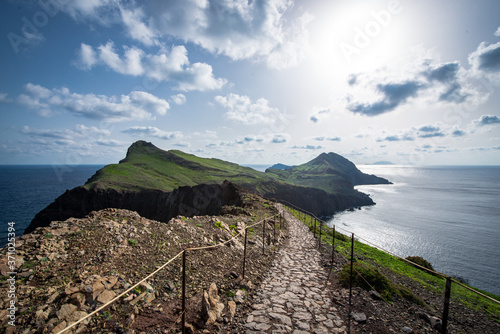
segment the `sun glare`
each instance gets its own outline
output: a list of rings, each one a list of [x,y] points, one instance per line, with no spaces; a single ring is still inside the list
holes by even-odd
[[[333,5],[326,4],[324,10],[319,12],[326,13],[316,18],[311,34],[312,62],[315,69],[323,73],[340,75],[355,72],[373,70],[405,51],[404,23],[400,16],[404,9],[398,1],[389,2],[343,1],[335,4],[335,8],[326,8]]]

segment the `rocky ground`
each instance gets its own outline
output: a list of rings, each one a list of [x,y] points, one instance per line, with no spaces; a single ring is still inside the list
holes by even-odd
[[[348,305],[349,290],[339,284],[339,274],[343,266],[349,262],[336,252],[335,262],[330,278],[333,290],[333,304],[338,310],[341,317],[352,333],[440,333],[434,327],[439,328],[440,319],[442,315],[444,293],[436,293],[424,288],[419,284],[408,278],[396,274],[386,269],[379,267],[380,271],[394,283],[407,287],[428,305],[424,307],[394,295],[394,301],[390,304],[381,299],[378,294],[359,288],[353,288],[352,307]],[[474,310],[465,306],[452,298],[450,306],[448,325],[448,333],[486,333],[491,334],[500,333],[500,319],[495,319],[485,313]],[[328,269],[332,268],[331,261],[331,247],[323,244],[321,250],[323,267]],[[357,321],[352,317],[354,311]]]
[[[9,281],[6,248],[2,250],[0,269],[2,276],[0,287],[0,312],[1,326],[6,333],[56,333],[115,297],[143,278],[187,247],[209,246],[225,242],[254,223],[277,214],[273,203],[248,194],[242,207],[224,207],[221,216],[176,217],[167,224],[145,219],[133,211],[109,209],[93,212],[86,218],[54,222],[49,227],[41,228],[16,240],[16,308],[15,327],[8,325]],[[239,237],[221,247],[202,251],[187,251],[186,262],[188,307],[187,318],[190,331],[213,333],[230,323],[248,295],[261,280],[271,262],[278,244],[284,240],[285,226],[272,218],[266,221],[265,254],[262,253],[262,224],[249,228],[245,279],[242,280],[243,238]],[[175,333],[179,328],[181,281],[181,256],[163,270],[112,305],[67,332],[72,333]]]
[[[312,233],[288,213],[284,213],[288,223],[267,219],[265,237],[261,225],[249,228],[245,277],[242,278],[243,238],[238,238],[214,249],[187,252],[187,331],[193,333],[380,333],[437,333],[429,323],[431,317],[440,317],[442,298],[401,277],[386,273],[393,281],[408,286],[430,305],[426,308],[397,298],[390,306],[370,292],[355,287],[352,310],[348,304],[348,290],[338,284],[338,274],[345,261],[338,255],[329,277],[331,249],[323,246],[318,250]],[[9,281],[6,249],[1,250],[0,311],[2,331],[9,333],[56,333],[111,300],[188,247],[210,246],[226,242],[239,232],[266,217],[271,217],[279,213],[273,203],[246,193],[243,207],[225,207],[220,216],[176,217],[167,224],[146,219],[131,211],[108,209],[92,213],[86,218],[57,222],[16,240],[16,305],[18,309],[14,327],[8,325]],[[167,267],[116,302],[66,333],[180,333],[181,256]],[[452,304],[449,333],[500,333],[500,324],[490,318],[457,304]],[[356,319],[349,316],[353,310]]]

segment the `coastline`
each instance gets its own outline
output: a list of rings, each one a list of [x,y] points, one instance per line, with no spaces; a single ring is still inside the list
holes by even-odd
[[[395,185],[363,186],[357,187],[362,191],[370,194],[377,205],[352,212],[344,212],[335,216],[329,221],[329,225],[335,224],[371,241],[380,246],[403,257],[415,255],[425,257],[439,272],[464,279],[480,289],[500,295],[500,266],[495,266],[495,262],[500,256],[497,244],[500,234],[495,224],[500,218],[500,212],[493,203],[495,196],[500,195],[500,191],[494,188],[495,182],[489,179],[471,186],[475,181],[470,172],[475,170],[475,176],[483,175],[482,171],[493,172],[493,178],[499,177],[500,166],[450,166],[413,167],[385,166],[369,166],[369,171],[376,171],[383,176],[392,177]],[[465,172],[467,176],[462,176],[460,182],[454,182],[452,178],[442,179],[434,177],[436,172],[441,176]],[[426,178],[425,173],[432,173],[430,185]]]

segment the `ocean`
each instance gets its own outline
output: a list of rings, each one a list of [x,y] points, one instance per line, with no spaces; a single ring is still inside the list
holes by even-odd
[[[102,165],[58,166],[46,165],[0,165],[0,248],[7,244],[8,222],[14,222],[16,236],[21,236],[31,221],[37,213],[53,202],[56,198],[67,190],[83,184],[99,169],[103,167]]]
[[[357,186],[359,190],[369,194],[377,204],[350,212],[336,214],[330,222],[401,256],[418,255],[431,262],[435,269],[446,274],[460,276],[476,287],[500,296],[500,167],[448,167],[367,166],[358,166],[363,172],[387,178],[395,184],[387,185]],[[16,235],[20,236],[36,214],[67,190],[83,184],[103,165],[67,166],[0,166],[0,247],[7,243],[8,222],[15,221]],[[258,169],[264,170],[266,166],[262,165]]]
[[[370,195],[376,205],[337,214],[329,222],[330,226],[335,225],[350,232],[400,256],[420,256],[429,261],[437,271],[466,279],[473,286],[500,296],[500,166],[443,166],[423,167],[366,165],[357,167],[364,172],[387,178],[394,185],[371,185],[355,187],[359,190]]]

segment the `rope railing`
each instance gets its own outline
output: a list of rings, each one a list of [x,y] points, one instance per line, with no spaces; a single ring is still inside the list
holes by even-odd
[[[160,271],[180,256],[181,256],[184,251],[182,251],[169,260],[159,268],[149,275],[128,289],[123,292],[119,295],[87,315],[77,321],[59,332],[57,334],[61,334],[74,327],[92,316],[113,303],[137,287],[142,283],[150,278]]]
[[[408,327],[412,329],[412,333],[417,333],[410,325],[409,323],[408,325],[407,319],[403,318],[396,310],[394,310],[392,305],[387,301],[383,298],[382,299],[386,305],[388,305],[394,312]],[[372,290],[378,292],[376,293],[381,293],[366,280],[361,273],[354,268],[353,270],[355,271],[357,275],[363,279],[363,280]],[[344,260],[348,262],[349,260],[342,254],[339,255],[344,259]]]
[[[442,325],[441,329],[442,333],[446,333],[447,329],[448,316],[450,300],[451,282],[453,282],[466,289],[496,304],[500,305],[500,301],[484,294],[446,275],[424,267],[421,265],[400,256],[378,245],[377,245],[366,239],[358,236],[357,239],[362,241],[366,244],[406,262],[411,265],[431,274],[446,280],[445,289],[445,293]],[[336,230],[341,230],[349,234],[352,234],[352,245],[354,245],[354,233],[335,225],[332,228],[328,227],[327,223],[312,213],[293,204],[286,201],[280,201],[286,206],[293,210],[297,211],[300,220],[302,215],[304,215],[302,220],[306,223],[307,219],[306,215],[311,216],[311,224],[313,224],[313,218],[314,220],[314,224],[311,228],[316,237],[316,222],[320,222],[320,233],[319,238],[321,238],[321,226],[325,225],[333,231],[332,242],[333,249],[332,250],[332,269],[335,250],[334,242]],[[368,283],[364,277],[360,273],[356,271],[358,275],[360,275],[364,281]],[[321,239],[319,239],[319,246],[321,246]],[[344,256],[340,253],[339,253],[342,257]]]
[[[76,321],[60,331],[56,334],[61,334],[66,332],[106,308],[137,287],[161,271],[178,258],[182,256],[183,258],[183,275],[185,275],[185,263],[186,253],[189,251],[198,251],[219,248],[235,240],[239,237],[243,236],[242,232],[238,232],[229,239],[215,245],[195,247],[189,247],[184,249],[168,260],[164,264],[132,286],[108,302],[104,304],[92,312]],[[245,251],[246,249],[246,236],[249,229],[261,224],[264,226],[270,218],[275,218],[277,215],[270,215],[252,224],[245,227]],[[182,317],[182,333],[185,333],[185,316],[186,312],[185,303],[185,286],[183,288],[183,305],[181,313],[174,324]],[[261,243],[265,243],[264,238]],[[186,285],[184,280],[183,285]],[[244,272],[244,266],[243,268],[243,274]],[[281,215],[279,212],[278,215]]]

